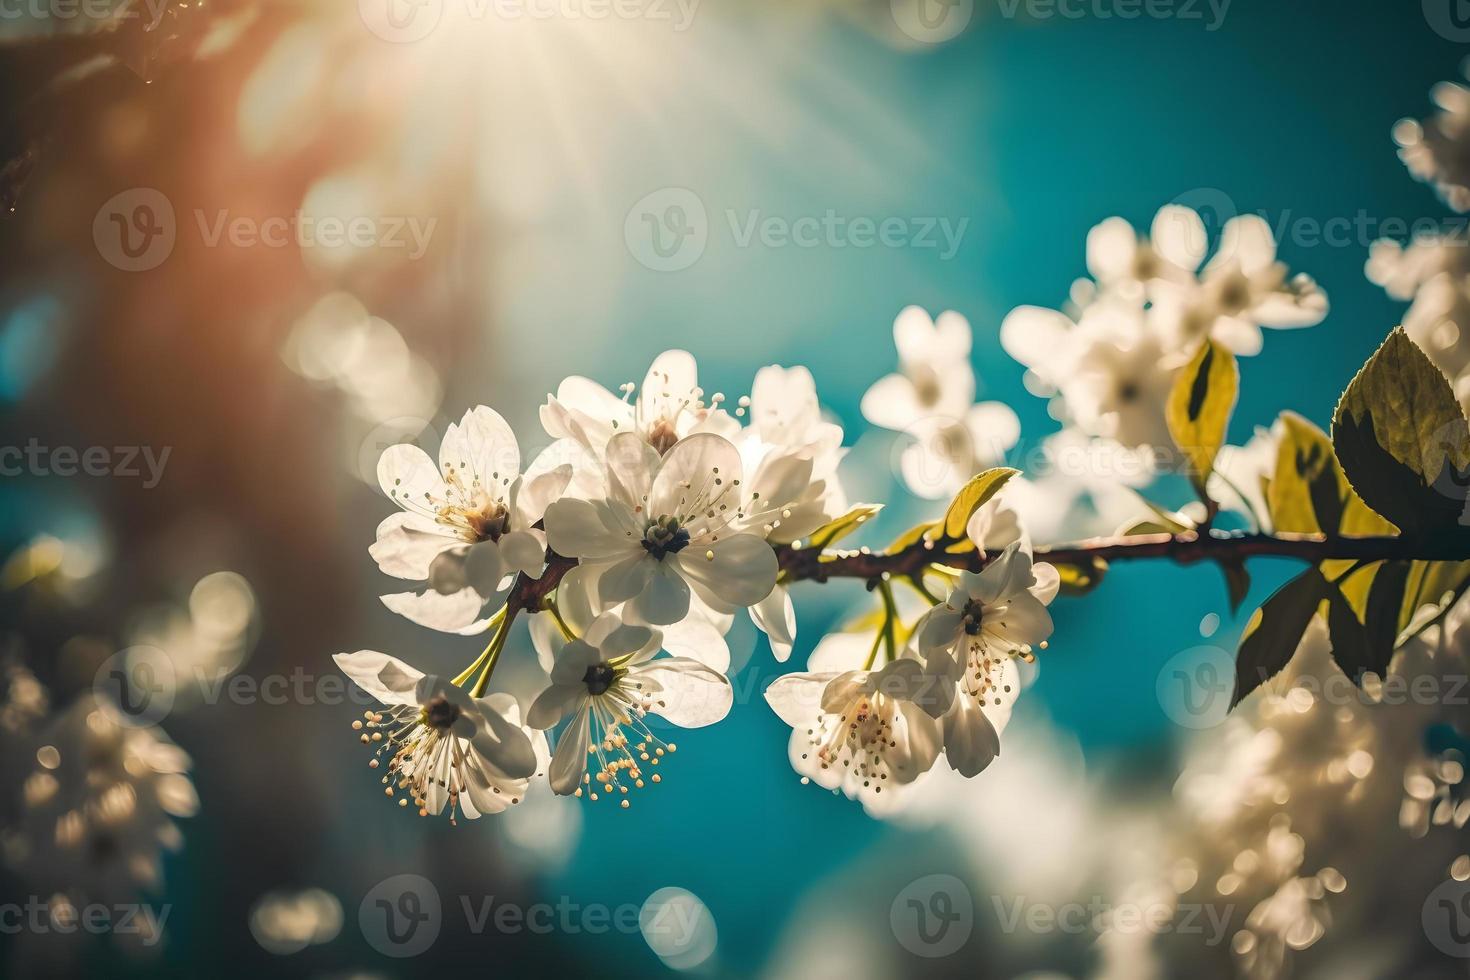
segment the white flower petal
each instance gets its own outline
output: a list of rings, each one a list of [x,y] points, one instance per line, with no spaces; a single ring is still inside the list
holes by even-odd
[[[589,738],[589,723],[586,707],[578,712],[558,739],[548,772],[548,780],[554,792],[560,795],[571,795],[578,789],[585,771]]]
[[[649,624],[661,626],[677,623],[688,615],[690,604],[690,587],[678,572],[674,563],[667,559],[663,561],[646,561],[643,565],[653,571],[645,580],[642,590],[628,602],[628,611],[634,617]]]
[[[1242,271],[1249,275],[1259,272],[1271,266],[1276,256],[1276,243],[1269,223],[1259,215],[1238,215],[1227,222],[1222,230],[1220,243],[1216,254],[1206,268],[1208,272],[1217,269],[1231,262],[1237,263]]]
[[[940,604],[922,616],[914,631],[917,646],[921,654],[928,658],[939,652],[949,650],[959,638],[963,616],[961,611],[952,604]]]
[[[489,618],[478,618],[485,602],[473,589],[466,589],[451,595],[444,595],[431,589],[420,593],[409,592],[385,595],[379,598],[387,608],[413,622],[431,629],[463,635],[472,635],[483,632]]]
[[[998,599],[1012,595],[1029,587],[1033,580],[1031,569],[1032,561],[1030,554],[1023,550],[1018,542],[1007,547],[1005,551],[988,563],[978,576],[964,579],[973,597],[986,604],[995,603]]]
[[[386,705],[414,704],[414,689],[424,673],[394,657],[370,649],[333,655],[334,663],[358,686]]]
[[[499,542],[499,551],[504,567],[508,571],[519,571],[531,578],[539,577],[545,565],[545,543],[540,533],[532,530],[517,530],[503,535]]]
[[[1060,575],[1055,566],[1045,562],[1033,563],[1032,570],[1034,583],[1029,590],[1042,604],[1050,604],[1058,593],[1060,586]]]
[[[897,705],[897,716],[895,720],[896,740],[905,745],[907,751],[898,763],[893,766],[893,775],[901,784],[910,782],[931,769],[943,749],[942,726],[919,704],[904,702]]]
[[[567,640],[551,611],[544,611],[529,617],[528,628],[539,664],[546,673],[550,673],[562,648]]]
[[[965,416],[965,426],[969,434],[976,463],[982,466],[992,465],[1003,460],[1007,452],[1018,443],[1021,435],[1021,426],[1019,418],[1012,408],[1002,402],[990,401],[975,404]]]
[[[865,393],[861,401],[861,411],[865,419],[874,425],[895,431],[905,431],[926,416],[927,412],[920,402],[912,381],[901,374],[890,374],[878,380]]]
[[[984,628],[1018,645],[1031,646],[1038,644],[1051,635],[1053,628],[1051,617],[1044,604],[1028,591],[1022,591],[1008,598],[1004,613],[986,613]]]
[[[1085,248],[1087,269],[1092,276],[1101,283],[1108,283],[1126,278],[1131,275],[1138,247],[1137,235],[1131,224],[1123,218],[1114,216],[1104,220],[1090,229],[1087,235]]]
[[[1000,331],[1001,346],[1013,358],[1026,366],[1048,384],[1057,386],[1070,370],[1075,359],[1074,324],[1066,315],[1054,310],[1032,306],[1022,306],[1011,311],[1003,320]]]
[[[542,691],[533,702],[527,714],[526,724],[535,730],[546,730],[552,728],[576,708],[581,698],[586,696],[586,688],[582,685],[566,685],[554,684]]]
[[[629,431],[615,434],[607,444],[605,464],[606,484],[609,496],[622,502],[630,509],[635,511],[648,506],[654,475],[660,469],[661,459],[659,452],[639,434]]]
[[[375,542],[369,547],[369,553],[384,573],[400,578],[421,581],[428,578],[431,564],[440,553],[463,543],[458,537],[417,514],[399,511],[382,520],[377,530]]]
[[[643,419],[652,422],[660,419],[671,422],[677,417],[697,386],[697,367],[695,359],[688,351],[674,349],[663,352],[654,361],[646,374],[639,392]]]
[[[1191,272],[1199,267],[1205,256],[1208,246],[1208,234],[1202,219],[1193,209],[1180,205],[1166,205],[1156,213],[1150,231],[1153,248],[1164,260],[1180,268]]]
[[[516,526],[527,529],[543,519],[547,506],[565,493],[574,473],[573,465],[563,462],[548,470],[533,474],[529,470],[514,489],[513,498]],[[547,458],[551,450],[541,456],[541,460]]]
[[[1000,753],[999,735],[991,721],[969,696],[957,698],[952,710],[943,718],[943,734],[945,755],[951,767],[966,777],[973,777],[987,767]]]
[[[528,778],[536,773],[538,761],[530,739],[518,724],[500,713],[493,704],[481,699],[477,704],[480,719],[472,743],[477,752],[507,776],[513,779]]]
[[[702,547],[697,545],[665,558],[665,562],[676,559],[680,571],[705,601],[717,606],[721,604],[736,607],[748,607],[759,602],[770,594],[779,572],[779,565],[774,551],[761,537],[743,532]]]
[[[649,710],[676,725],[686,728],[703,727],[719,721],[727,715],[733,702],[733,691],[727,678],[721,673],[698,661],[681,658],[659,658],[636,672],[637,681],[653,693],[653,701]]]
[[[670,448],[655,476],[649,496],[648,514],[652,518],[669,515],[693,519],[696,515],[691,511],[704,511],[697,501],[708,501],[722,491],[730,495],[731,510],[739,499],[739,487],[735,484],[742,479],[742,466],[739,451],[728,439],[709,433],[697,433],[679,441]]]
[[[750,615],[756,626],[766,633],[775,659],[781,663],[789,658],[795,638],[796,626],[794,607],[788,589],[778,584],[765,599],[750,607]]]
[[[608,523],[612,516],[610,507],[574,498],[562,498],[548,505],[545,517],[545,527],[549,545],[557,554],[588,560],[602,560],[626,554],[634,547],[642,548],[636,543],[628,540],[627,535]]]
[[[440,468],[446,479],[453,473],[459,473],[463,486],[470,487],[477,481],[484,490],[496,499],[504,499],[507,487],[520,473],[520,452],[514,432],[501,415],[486,406],[477,406],[466,412],[458,426],[450,424],[441,443],[439,455]]]
[[[782,721],[805,734],[804,729],[808,728],[821,712],[822,694],[830,681],[838,675],[829,671],[786,674],[773,681],[765,691],[765,699]]]
[[[501,543],[487,540],[476,543],[469,548],[463,558],[463,582],[482,596],[493,595],[499,590],[499,584],[508,571]],[[513,536],[507,535],[502,541]]]
[[[660,563],[640,547],[638,551],[603,569],[599,579],[599,596],[603,604],[612,604],[630,600],[641,594],[647,587]]]
[[[691,614],[679,622],[666,625],[663,629],[662,647],[673,656],[695,660],[721,673],[727,673],[730,661],[730,650],[724,636],[715,625],[696,615]]]
[[[430,457],[419,447],[407,444],[396,444],[385,449],[378,462],[377,475],[381,489],[401,508],[421,513],[434,510],[437,505],[434,501],[442,501],[445,494],[444,482]]]
[[[861,669],[874,643],[873,633],[833,632],[824,636],[819,640],[808,659],[808,671],[833,674]]]
[[[781,507],[800,500],[807,493],[812,481],[813,461],[810,457],[784,453],[773,453],[765,458],[749,482],[748,490],[752,493],[753,502],[750,508],[758,512]]]
[[[905,364],[925,364],[933,360],[933,349],[935,345],[935,329],[928,311],[919,306],[905,306],[894,319],[894,347],[898,349],[898,359]]]

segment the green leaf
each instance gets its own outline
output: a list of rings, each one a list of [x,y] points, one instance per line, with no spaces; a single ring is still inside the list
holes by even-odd
[[[1106,561],[1100,558],[1094,557],[1087,563],[1071,563],[1051,562],[1058,571],[1060,579],[1060,593],[1070,595],[1082,595],[1092,591],[1100,584],[1109,567]],[[1038,560],[1046,561],[1045,554],[1038,556]]]
[[[1364,613],[1364,628],[1371,656],[1370,667],[1382,677],[1396,648],[1400,629],[1399,624],[1413,562],[1382,562],[1369,590]]]
[[[1251,580],[1243,559],[1220,561],[1220,566],[1226,581],[1228,598],[1232,614],[1237,613],[1249,591]]]
[[[1330,438],[1314,424],[1294,412],[1283,412],[1280,417],[1283,434],[1278,446],[1277,461],[1267,491],[1267,502],[1273,528],[1279,532],[1336,534],[1341,526],[1344,490],[1348,491],[1346,479],[1341,473]]]
[[[1334,413],[1332,441],[1349,482],[1369,507],[1409,534],[1459,529],[1470,465],[1470,428],[1445,377],[1401,329],[1396,328],[1348,385]]]
[[[1263,683],[1279,672],[1291,659],[1312,619],[1326,595],[1328,584],[1318,569],[1311,568],[1276,591],[1257,611],[1240,643],[1236,663],[1236,678],[1232,708]]]
[[[984,471],[971,478],[957,494],[950,504],[941,524],[943,536],[951,540],[963,539],[971,516],[1000,490],[1010,478],[1018,474],[1018,470],[1006,467],[996,467]]]
[[[1417,561],[1412,563],[1408,574],[1403,603],[1397,623],[1397,630],[1401,635],[1416,622],[1426,625],[1446,609],[1470,585],[1470,562],[1427,562]]]
[[[1225,439],[1229,421],[1237,398],[1239,385],[1238,369],[1234,355],[1212,339],[1206,338],[1192,359],[1177,375],[1166,404],[1166,420],[1170,433],[1189,464],[1191,479],[1201,497],[1205,498],[1204,488],[1214,465],[1215,458]]]
[[[884,554],[894,554],[909,548],[934,532],[941,527],[940,521],[922,523],[911,528],[901,534],[888,544],[884,550]]]
[[[1383,670],[1392,654],[1393,644],[1390,640],[1387,650],[1380,652],[1371,641],[1364,623],[1360,620],[1347,599],[1335,585],[1328,583],[1327,588],[1328,607],[1327,618],[1333,658],[1342,671],[1360,686],[1365,672],[1372,671],[1382,676]]]
[[[851,507],[846,513],[822,526],[811,534],[809,547],[820,549],[828,548],[839,540],[853,533],[862,525],[882,510],[883,504],[858,504]]]

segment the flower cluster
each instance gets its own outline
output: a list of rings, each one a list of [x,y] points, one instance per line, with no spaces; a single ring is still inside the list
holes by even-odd
[[[691,354],[672,350],[657,357],[640,385],[626,384],[617,394],[584,377],[566,378],[540,409],[548,443],[527,463],[511,427],[490,407],[475,407],[445,433],[436,461],[415,445],[393,445],[379,460],[379,485],[400,510],[382,521],[370,552],[383,572],[415,586],[381,597],[388,607],[418,624],[453,635],[489,634],[483,653],[451,679],[374,650],[337,655],[339,668],[384,705],[352,723],[390,797],[422,814],[478,816],[515,806],[542,777],[554,793],[631,805],[630,791],[662,782],[675,747],[654,726],[703,727],[724,719],[733,702],[727,634],[743,610],[766,635],[777,661],[789,658],[797,635],[790,585],[816,574],[830,546],[879,510],[868,504],[850,508],[838,480],[844,431],[824,417],[808,370],[768,366],[730,410],[722,394],[705,395]],[[990,762],[1020,685],[1017,667],[1052,631],[1045,606],[1058,590],[1055,570],[1031,560],[1030,539],[994,496],[1014,471],[991,470],[952,535],[925,534],[907,545],[922,560],[899,579],[869,583],[883,604],[861,633],[837,634],[818,643],[807,671],[777,679],[766,697],[792,728],[792,765],[805,777],[879,807],[927,772],[942,753],[957,771],[973,776]],[[1019,437],[1015,416],[1001,406],[974,406],[969,325],[953,313],[934,320],[912,307],[894,325],[904,368],[870,391],[864,410],[898,429],[917,424],[931,435],[962,428],[964,441],[918,441],[921,455],[940,443],[966,452],[913,464],[945,468],[945,486],[965,487],[982,459],[996,458]],[[516,619],[524,617],[546,681],[528,705],[488,687]],[[894,584],[908,583],[902,611]]]
[[[1158,211],[1145,238],[1122,218],[1110,218],[1093,228],[1087,237],[1087,266],[1092,278],[1075,284],[1068,312],[1026,306],[1012,311],[1001,326],[1001,341],[1008,353],[1027,366],[1032,389],[1057,396],[1056,414],[1088,436],[1114,440],[1125,448],[1172,446],[1163,409],[1176,372],[1207,336],[1240,356],[1256,355],[1263,347],[1262,327],[1293,328],[1317,325],[1327,315],[1327,297],[1305,273],[1292,276],[1279,260],[1270,226],[1258,215],[1240,215],[1227,221],[1207,262],[1209,236],[1198,212],[1173,204]]]
[[[626,384],[617,395],[585,377],[566,378],[540,409],[548,444],[527,463],[511,427],[492,408],[475,407],[445,433],[436,461],[415,445],[391,446],[378,463],[379,485],[400,510],[382,522],[370,551],[383,573],[415,583],[414,589],[382,596],[387,607],[421,625],[451,634],[491,634],[489,646],[467,669],[450,681],[371,649],[337,656],[340,669],[385,705],[353,723],[362,741],[375,749],[372,766],[385,766],[385,793],[422,814],[496,812],[523,799],[532,779],[545,775],[555,793],[597,798],[662,780],[654,768],[673,750],[643,720],[651,714],[687,728],[711,724],[726,715],[732,700],[725,635],[742,609],[768,634],[777,658],[786,659],[795,640],[795,616],[777,553],[825,526],[848,507],[837,477],[844,432],[822,416],[812,376],[804,368],[765,367],[732,411],[700,388],[693,356],[671,350],[657,357],[640,385]],[[526,710],[509,694],[485,694],[514,618],[525,615],[550,684]],[[552,754],[542,733],[566,723]]]

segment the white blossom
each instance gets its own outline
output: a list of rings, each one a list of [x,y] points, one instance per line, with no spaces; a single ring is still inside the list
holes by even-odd
[[[649,627],[625,623],[609,612],[593,622],[584,635],[566,640],[556,652],[550,685],[537,697],[528,714],[528,723],[536,729],[548,729],[569,720],[557,741],[548,772],[551,787],[559,795],[622,796],[625,809],[629,790],[662,781],[658,766],[678,748],[655,735],[644,720],[651,713],[684,728],[704,727],[725,717],[734,698],[726,676],[699,661],[680,657],[658,657],[663,635]],[[589,757],[596,758],[596,774],[588,775]]]
[[[564,492],[572,476],[572,466],[544,455],[522,476],[520,450],[514,433],[499,414],[482,405],[467,412],[459,425],[450,424],[441,443],[437,467],[424,451],[413,445],[393,445],[379,458],[378,477],[383,490],[403,511],[382,521],[370,552],[385,574],[428,583],[425,590],[383,596],[387,607],[422,625],[449,632],[474,633],[484,630],[483,610],[511,573],[538,576],[544,564],[546,542],[536,527],[549,503]]]
[[[626,602],[629,616],[652,625],[676,624],[689,613],[692,593],[716,612],[730,612],[765,600],[774,586],[779,565],[773,550],[760,534],[746,530],[750,522],[743,508],[742,465],[738,449],[723,437],[701,432],[675,443],[663,457],[636,433],[621,433],[608,441],[605,476],[607,497],[591,500],[563,498],[547,509],[545,524],[550,545],[558,554],[576,558],[595,573],[596,597],[604,604]]]
[[[396,658],[373,651],[337,654],[333,660],[351,680],[386,706],[386,711],[368,711],[364,721],[354,722],[364,744],[377,747],[370,765],[377,769],[387,753],[386,796],[403,789],[422,815],[438,815],[448,806],[452,816],[460,812],[472,819],[487,813],[498,813],[523,799],[531,777],[544,767],[544,739],[537,734],[537,742],[519,720],[519,706],[512,695],[498,693],[477,699],[462,688],[434,675],[427,675]]]

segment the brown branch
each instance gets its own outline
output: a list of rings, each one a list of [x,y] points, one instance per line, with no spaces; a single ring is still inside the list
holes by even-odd
[[[1213,531],[1091,539],[1073,544],[1035,548],[1036,559],[1061,564],[1090,566],[1096,561],[1166,559],[1182,565],[1208,561],[1230,563],[1253,557],[1285,557],[1313,563],[1334,559],[1371,561],[1390,560],[1470,561],[1470,542],[1450,534],[1428,539],[1401,537],[1328,537],[1306,534],[1260,534]],[[921,541],[891,555],[860,551],[827,551],[780,546],[776,551],[784,582],[820,581],[845,578],[876,582],[884,576],[899,577],[919,575],[927,565],[938,564],[977,571],[989,560],[975,552],[948,554],[938,547]],[[576,562],[551,552],[547,569],[539,579],[517,578],[508,602],[512,610],[540,610],[542,603]]]

